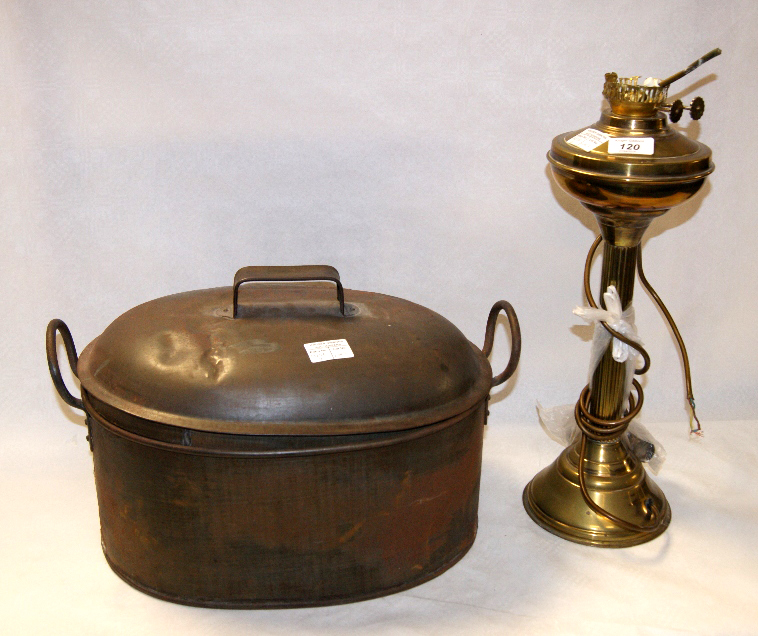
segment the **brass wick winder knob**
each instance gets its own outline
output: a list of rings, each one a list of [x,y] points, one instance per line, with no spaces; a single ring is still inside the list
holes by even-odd
[[[624,317],[630,312],[636,272],[670,323],[681,349],[685,368],[690,406],[694,408],[686,349],[668,311],[648,283],[642,270],[640,242],[651,221],[694,195],[714,169],[710,148],[670,128],[666,116],[677,122],[686,108],[681,101],[666,104],[668,86],[722,52],[717,48],[682,71],[662,81],[650,77],[640,84],[639,77],[620,78],[614,73],[606,73],[603,94],[611,107],[604,109],[598,122],[586,128],[556,136],[547,157],[557,184],[594,213],[601,233],[591,248],[585,267],[585,291],[590,306],[597,309],[589,284],[589,272],[595,250],[602,241],[601,308],[608,309],[602,299],[615,297]],[[670,523],[671,511],[664,494],[648,476],[641,462],[633,453],[625,432],[642,407],[643,391],[634,376],[648,371],[650,359],[633,334],[620,332],[603,320],[595,333],[606,332],[606,343],[573,412],[582,436],[564,450],[554,463],[537,474],[524,490],[523,503],[534,522],[558,536],[578,543],[606,547],[623,547],[643,543],[663,533]],[[701,118],[705,102],[697,97],[688,108],[693,119]],[[642,368],[634,368],[637,355],[619,356],[620,342],[642,357]]]

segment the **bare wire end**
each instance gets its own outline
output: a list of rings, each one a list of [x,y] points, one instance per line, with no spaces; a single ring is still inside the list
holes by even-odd
[[[690,406],[691,411],[690,422],[690,434],[693,434],[699,437],[703,437],[703,433],[702,426],[697,416],[694,397],[689,397],[688,402]],[[694,417],[694,423],[692,422]]]

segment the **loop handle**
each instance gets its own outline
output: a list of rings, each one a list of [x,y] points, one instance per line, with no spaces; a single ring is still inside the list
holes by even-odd
[[[66,387],[62,377],[58,361],[56,334],[60,333],[64,343],[70,367],[74,376],[78,378],[77,371],[78,358],[75,345],[69,329],[61,319],[52,319],[48,325],[46,335],[46,351],[49,370],[53,383],[61,398],[70,406],[85,411],[84,405],[82,400],[73,396]]]
[[[509,361],[504,371],[492,379],[492,387],[498,386],[510,378],[516,370],[519,362],[521,351],[521,335],[520,328],[517,316],[511,304],[504,300],[500,300],[494,304],[488,316],[485,333],[485,339],[482,351],[486,358],[491,353],[494,341],[495,328],[500,311],[504,311],[508,319],[511,338],[511,352]]]
[[[323,265],[309,265],[307,266],[251,266],[240,269],[235,276],[233,290],[233,318],[237,318],[238,310],[238,301],[239,287],[245,282],[295,282],[318,281],[330,281],[335,283],[337,287],[337,295],[340,307],[340,313],[345,316],[344,292],[338,272],[334,267]]]

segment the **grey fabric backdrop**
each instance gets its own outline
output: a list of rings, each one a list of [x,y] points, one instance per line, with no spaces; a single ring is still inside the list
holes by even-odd
[[[732,2],[340,2],[13,2],[0,2],[0,281],[3,304],[0,376],[1,410],[6,430],[45,445],[47,430],[65,425],[44,362],[43,333],[49,318],[66,319],[81,349],[118,315],[136,304],[168,293],[231,284],[235,270],[244,265],[328,263],[338,267],[346,286],[405,297],[442,313],[480,346],[487,310],[500,297],[513,302],[522,322],[524,345],[519,375],[492,401],[498,415],[519,425],[536,426],[535,400],[547,405],[573,402],[585,381],[590,332],[570,311],[581,302],[582,261],[595,233],[594,218],[552,184],[545,156],[554,135],[591,124],[599,115],[604,72],[666,76],[718,45],[725,54],[674,87],[676,96],[706,98],[706,116],[699,122],[681,121],[683,131],[712,147],[717,169],[699,195],[654,223],[644,249],[647,273],[677,319],[689,347],[700,414],[703,421],[756,418],[756,170],[754,161],[758,6],[752,1]],[[672,338],[645,292],[637,290],[638,328],[652,355],[643,421],[686,420],[681,367]],[[502,368],[507,352],[507,337],[499,331],[493,366]]]

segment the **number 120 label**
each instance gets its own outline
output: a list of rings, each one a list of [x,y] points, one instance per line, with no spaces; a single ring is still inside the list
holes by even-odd
[[[654,138],[650,137],[619,138],[609,138],[608,145],[608,150],[609,154],[628,154],[651,155],[654,153]]]

